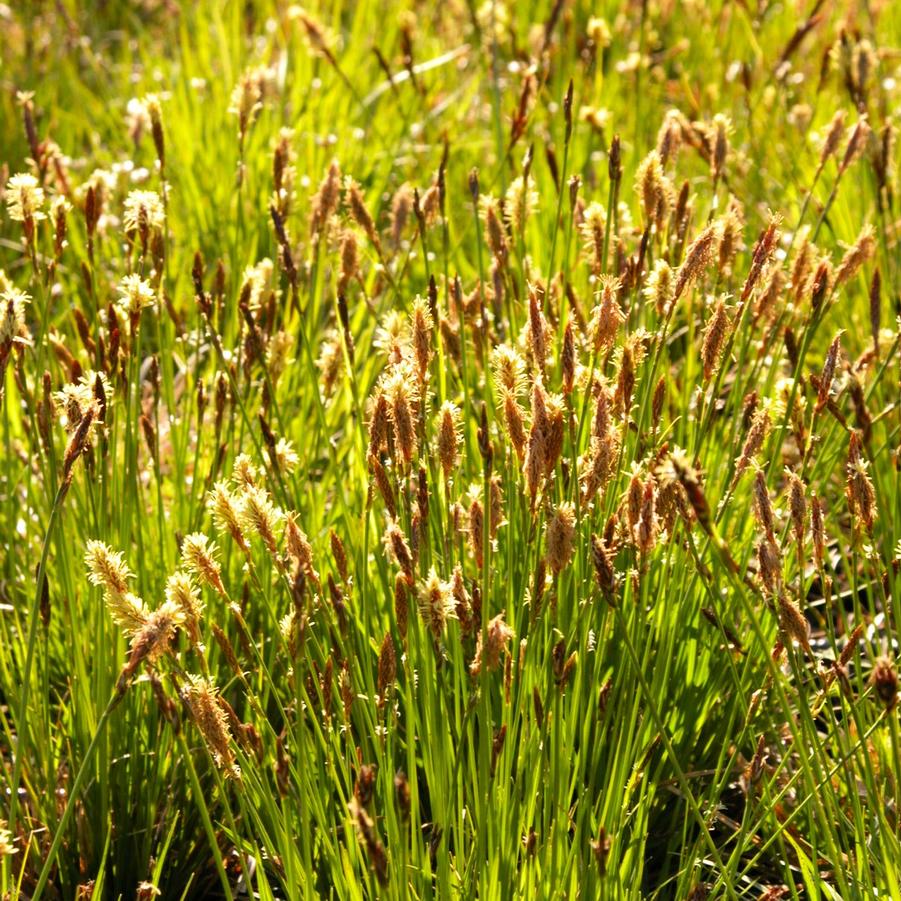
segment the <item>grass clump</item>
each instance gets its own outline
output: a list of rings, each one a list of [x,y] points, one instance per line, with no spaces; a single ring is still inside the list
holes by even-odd
[[[898,895],[901,746],[898,723],[899,484],[897,132],[901,19],[892,5],[798,7],[648,3],[592,9],[572,3],[413,6],[160,3],[85,5],[6,7],[0,234],[0,523],[7,537],[0,563],[0,890],[11,897],[383,897],[850,898]]]

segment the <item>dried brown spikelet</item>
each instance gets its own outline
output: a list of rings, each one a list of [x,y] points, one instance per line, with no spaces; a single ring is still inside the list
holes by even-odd
[[[183,698],[194,722],[217,766],[234,775],[240,775],[236,765],[231,743],[231,733],[227,716],[219,702],[218,690],[208,679],[191,673],[183,692]]]
[[[395,579],[394,604],[395,619],[397,624],[398,630],[402,640],[406,638],[408,622],[408,582],[406,576],[402,573],[398,573]]]
[[[555,575],[560,573],[570,562],[574,554],[575,524],[575,511],[572,503],[564,502],[555,509],[547,524],[546,531],[546,558],[551,570]]]
[[[313,565],[313,556],[312,547],[306,535],[297,524],[297,513],[291,513],[285,518],[284,531],[285,546],[287,553],[300,567],[304,574],[308,578],[319,588],[320,584],[319,576]]]
[[[501,344],[492,349],[491,363],[495,383],[499,389],[509,391],[515,396],[519,393],[522,387],[525,369],[525,364],[519,351],[515,348],[508,344]]]
[[[736,461],[736,467],[731,486],[733,490],[741,476],[758,454],[771,427],[771,418],[768,410],[764,408],[755,411],[740,454]]]
[[[469,539],[472,552],[478,567],[481,568],[483,564],[484,540],[483,534],[484,518],[484,513],[482,503],[478,498],[474,498],[471,502],[468,513],[469,523]]]
[[[385,532],[384,543],[391,556],[400,567],[409,584],[414,582],[414,569],[412,553],[404,535],[396,523],[390,522]]]
[[[835,374],[837,363],[841,349],[840,343],[843,331],[839,331],[831,343],[826,356],[822,373],[819,384],[817,399],[815,407],[816,412],[821,412],[829,399]]]
[[[674,293],[674,301],[678,299],[686,288],[700,278],[712,260],[713,254],[716,247],[719,224],[714,222],[706,228],[688,247],[683,261],[677,272]]]
[[[613,345],[620,327],[625,320],[625,316],[619,304],[618,295],[621,288],[620,280],[611,276],[601,276],[598,283],[597,297],[598,301],[592,313],[592,336],[594,351],[597,354]]]
[[[593,534],[591,538],[592,552],[592,560],[598,585],[606,600],[612,604],[616,592],[617,580],[613,561],[614,553],[610,545],[601,537]]]
[[[215,543],[210,541],[203,533],[192,533],[185,537],[182,544],[182,554],[185,565],[201,582],[207,584],[225,598],[226,592],[221,577],[221,569],[216,557],[218,549]]]
[[[862,522],[868,531],[872,530],[877,513],[875,489],[868,473],[869,463],[863,457],[861,440],[859,432],[853,431],[850,438],[849,451],[847,467],[847,480],[846,491],[852,515],[856,515]]]
[[[505,622],[504,613],[502,612],[489,621],[485,629],[485,642],[483,647],[481,631],[479,634],[474,658],[470,666],[470,671],[473,676],[479,675],[482,671],[483,667],[489,672],[496,670],[500,664],[502,656],[506,653],[508,644],[514,635],[513,629]]]
[[[799,547],[803,544],[806,529],[807,507],[804,485],[800,478],[793,472],[788,471],[787,475],[789,487],[789,508],[793,532]]]
[[[219,481],[214,484],[210,492],[207,504],[217,528],[229,532],[240,549],[246,553],[249,549],[240,520],[238,503],[231,491],[227,482]]]
[[[653,549],[656,543],[659,528],[659,524],[656,513],[656,501],[657,495],[656,484],[653,478],[649,478],[644,482],[638,521],[635,531],[637,547],[642,554],[646,555]]]
[[[727,311],[724,297],[720,297],[717,301],[715,307],[704,332],[702,348],[703,376],[705,382],[709,382],[718,370],[721,355],[732,328],[733,323]]]
[[[835,273],[834,285],[838,287],[852,279],[866,262],[874,256],[876,245],[875,232],[872,225],[867,224],[861,231],[854,245],[849,248],[842,259]]]
[[[833,285],[833,272],[831,264],[828,260],[824,259],[820,263],[810,284],[811,307],[815,312],[819,309],[823,301],[829,293]]]
[[[754,513],[759,523],[764,529],[769,541],[775,542],[775,517],[766,482],[766,472],[762,469],[758,468],[756,472],[753,490],[753,505]]]
[[[814,548],[815,557],[819,566],[822,566],[825,558],[825,549],[826,541],[823,510],[821,501],[818,496],[814,494],[811,499],[811,535]]]
[[[572,320],[568,320],[564,330],[564,335],[560,361],[561,365],[562,386],[564,393],[568,395],[572,393],[574,387],[576,358],[575,343]]]
[[[456,604],[451,591],[451,585],[441,580],[433,567],[427,578],[420,588],[418,599],[419,611],[427,627],[436,640],[440,639],[446,626],[448,619],[456,618]]]
[[[199,592],[188,574],[182,571],[177,571],[168,578],[165,589],[165,595],[166,601],[172,604],[182,612],[187,633],[191,642],[195,647],[201,645],[202,641],[200,633],[199,625],[203,607]]]
[[[881,656],[875,661],[871,676],[871,683],[878,698],[888,709],[893,709],[897,701],[898,691],[898,675],[894,662],[888,656]]]
[[[394,683],[396,675],[396,655],[394,643],[390,632],[386,632],[379,652],[377,675],[377,691],[379,698],[379,706],[384,707],[388,692]]]

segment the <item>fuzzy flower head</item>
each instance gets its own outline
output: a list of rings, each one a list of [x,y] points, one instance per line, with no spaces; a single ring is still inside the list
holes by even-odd
[[[12,220],[27,223],[45,219],[45,214],[42,209],[45,201],[45,195],[36,177],[29,173],[19,173],[9,178],[5,190],[5,198],[9,215]]]
[[[0,348],[8,342],[28,343],[28,334],[25,323],[25,305],[30,302],[30,296],[10,285],[0,295]]]
[[[201,533],[192,533],[185,537],[182,546],[182,553],[184,564],[188,571],[202,583],[206,584],[215,589],[219,594],[224,595],[225,591],[221,577],[221,569],[217,559],[218,551],[217,545]]]
[[[155,301],[155,295],[150,283],[135,273],[124,277],[119,285],[119,300],[122,307],[131,317],[138,316],[145,307],[152,306]]]
[[[162,230],[165,220],[164,206],[160,197],[155,191],[136,190],[129,193],[125,201],[123,222],[127,233],[138,232],[142,234],[154,231]]]

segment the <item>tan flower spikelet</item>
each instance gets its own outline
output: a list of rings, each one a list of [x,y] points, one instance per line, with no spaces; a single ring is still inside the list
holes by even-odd
[[[247,553],[249,549],[239,517],[239,503],[231,491],[228,483],[224,481],[218,481],[213,486],[209,494],[207,504],[217,528],[230,534],[241,550]]]
[[[189,638],[195,646],[201,644],[201,637],[199,627],[200,618],[203,610],[203,604],[197,588],[187,573],[182,571],[177,571],[169,577],[166,584],[165,593],[166,601],[179,609],[183,616]]]
[[[86,548],[85,562],[89,571],[89,579],[92,584],[103,588],[111,594],[125,594],[128,590],[128,582],[135,577],[125,562],[121,552],[113,551],[108,545],[96,540],[88,540]]]
[[[549,520],[546,529],[547,562],[554,574],[559,574],[568,564],[572,558],[574,550],[575,528],[575,511],[572,503],[564,502],[558,506]]]
[[[120,552],[115,552],[102,542],[91,539],[87,544],[85,562],[88,569],[89,581],[103,589],[105,602],[114,622],[129,634],[134,634],[142,628],[147,620],[148,612],[141,598],[131,592],[128,587],[128,582],[135,577],[124,561]]]
[[[201,533],[192,533],[185,537],[182,546],[182,554],[186,568],[203,583],[208,585],[224,597],[226,593],[221,577],[221,569],[217,559],[218,549],[215,543],[209,540],[207,536]]]
[[[686,288],[700,278],[712,260],[713,254],[716,247],[719,228],[719,223],[713,223],[706,228],[688,247],[682,264],[677,272],[674,293],[674,301],[678,299]]]
[[[218,766],[235,775],[239,775],[231,745],[231,734],[227,715],[220,705],[216,687],[208,680],[198,675],[193,674],[188,677],[183,696],[192,717],[211,755]]]
[[[726,310],[725,299],[721,297],[718,300],[705,330],[702,348],[703,376],[705,382],[710,381],[717,371],[722,350],[732,325],[729,315]]]
[[[619,304],[618,295],[621,285],[619,279],[609,276],[601,276],[597,293],[598,301],[592,313],[592,337],[595,354],[599,353],[610,348],[615,341],[619,329],[625,318]]]
[[[277,555],[277,545],[275,534],[282,515],[272,503],[268,493],[263,488],[251,487],[245,490],[241,496],[238,511],[239,522],[244,532],[254,532],[260,536],[269,551],[273,556]]]

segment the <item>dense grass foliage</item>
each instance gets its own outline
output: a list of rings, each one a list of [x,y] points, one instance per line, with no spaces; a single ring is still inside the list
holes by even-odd
[[[0,6],[3,64],[0,74],[0,529],[0,889],[7,898],[452,898],[899,898],[901,763],[896,670],[899,590],[899,220],[896,136],[901,105],[901,6],[888,2],[636,2],[332,3],[303,8],[278,1],[27,2]]]

